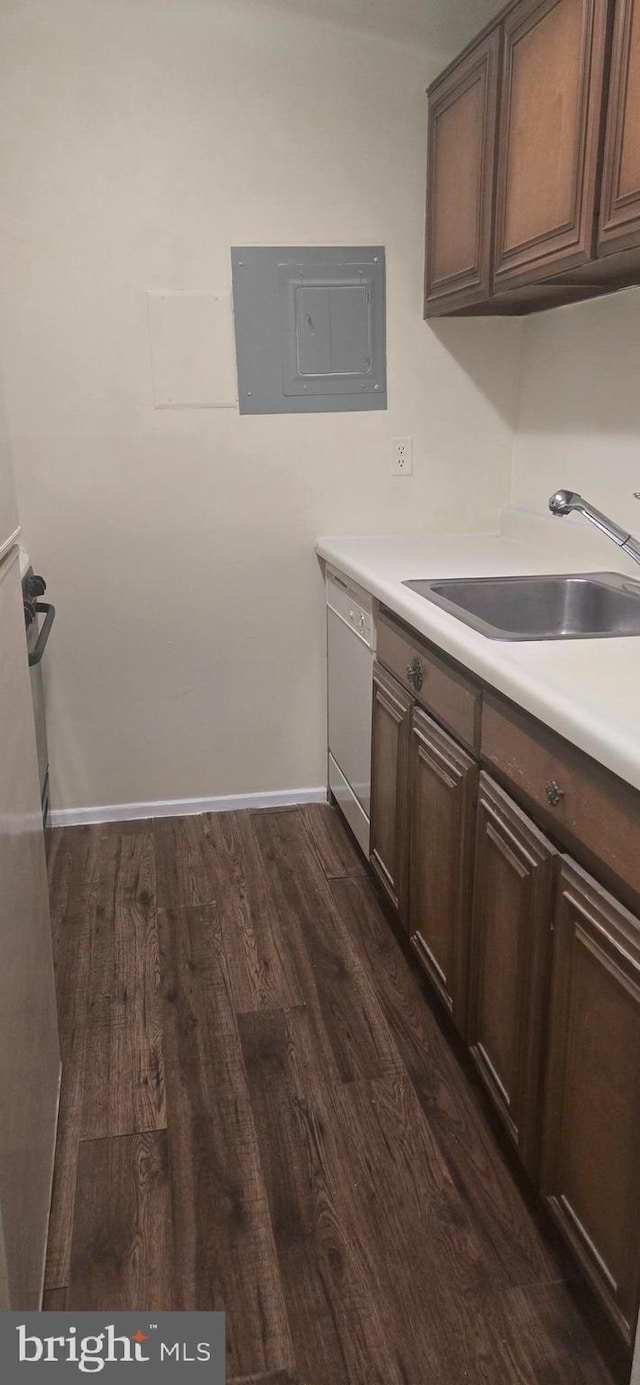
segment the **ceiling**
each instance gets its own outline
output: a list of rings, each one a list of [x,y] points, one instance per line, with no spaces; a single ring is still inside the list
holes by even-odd
[[[445,56],[454,56],[503,5],[504,0],[253,0],[258,4],[285,12],[300,14],[368,32],[425,49],[432,49]]]

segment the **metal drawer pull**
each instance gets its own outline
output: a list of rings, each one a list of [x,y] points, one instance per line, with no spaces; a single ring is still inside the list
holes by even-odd
[[[545,791],[548,803],[553,807],[557,807],[564,795],[564,790],[561,789],[555,780],[549,780],[545,785]]]
[[[406,675],[408,680],[413,686],[415,690],[419,690],[423,684],[423,669],[420,659],[415,655],[407,668]]]

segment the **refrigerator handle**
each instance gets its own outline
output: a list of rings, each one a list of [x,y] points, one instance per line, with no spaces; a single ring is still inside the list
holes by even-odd
[[[29,654],[29,667],[33,667],[41,662],[44,652],[55,617],[55,608],[52,604],[43,602],[35,602],[35,608],[38,613],[45,613],[45,619],[39,633],[37,641],[33,649]]]

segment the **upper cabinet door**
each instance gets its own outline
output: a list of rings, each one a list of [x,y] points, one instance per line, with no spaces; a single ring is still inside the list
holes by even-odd
[[[443,314],[487,299],[490,289],[493,174],[495,155],[500,36],[497,28],[432,86],[429,95],[429,129],[426,252],[426,317]]]
[[[636,248],[640,243],[640,0],[618,0],[615,21],[604,156],[598,254],[606,255],[615,251]]]
[[[496,207],[494,287],[497,291],[547,278],[591,260],[594,250],[594,230],[609,0],[522,0],[504,17],[503,77],[500,107]]]

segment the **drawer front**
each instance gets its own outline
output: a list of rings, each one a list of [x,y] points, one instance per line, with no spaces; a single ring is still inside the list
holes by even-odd
[[[640,820],[640,794],[583,754],[514,709],[489,694],[484,695],[481,722],[481,755],[540,809],[552,832],[555,826],[559,836],[576,840],[634,890],[640,893],[640,857],[638,851]]]
[[[417,636],[412,636],[381,615],[378,626],[378,658],[413,696],[465,745],[472,749],[479,749],[481,691],[474,684],[431,652]]]

